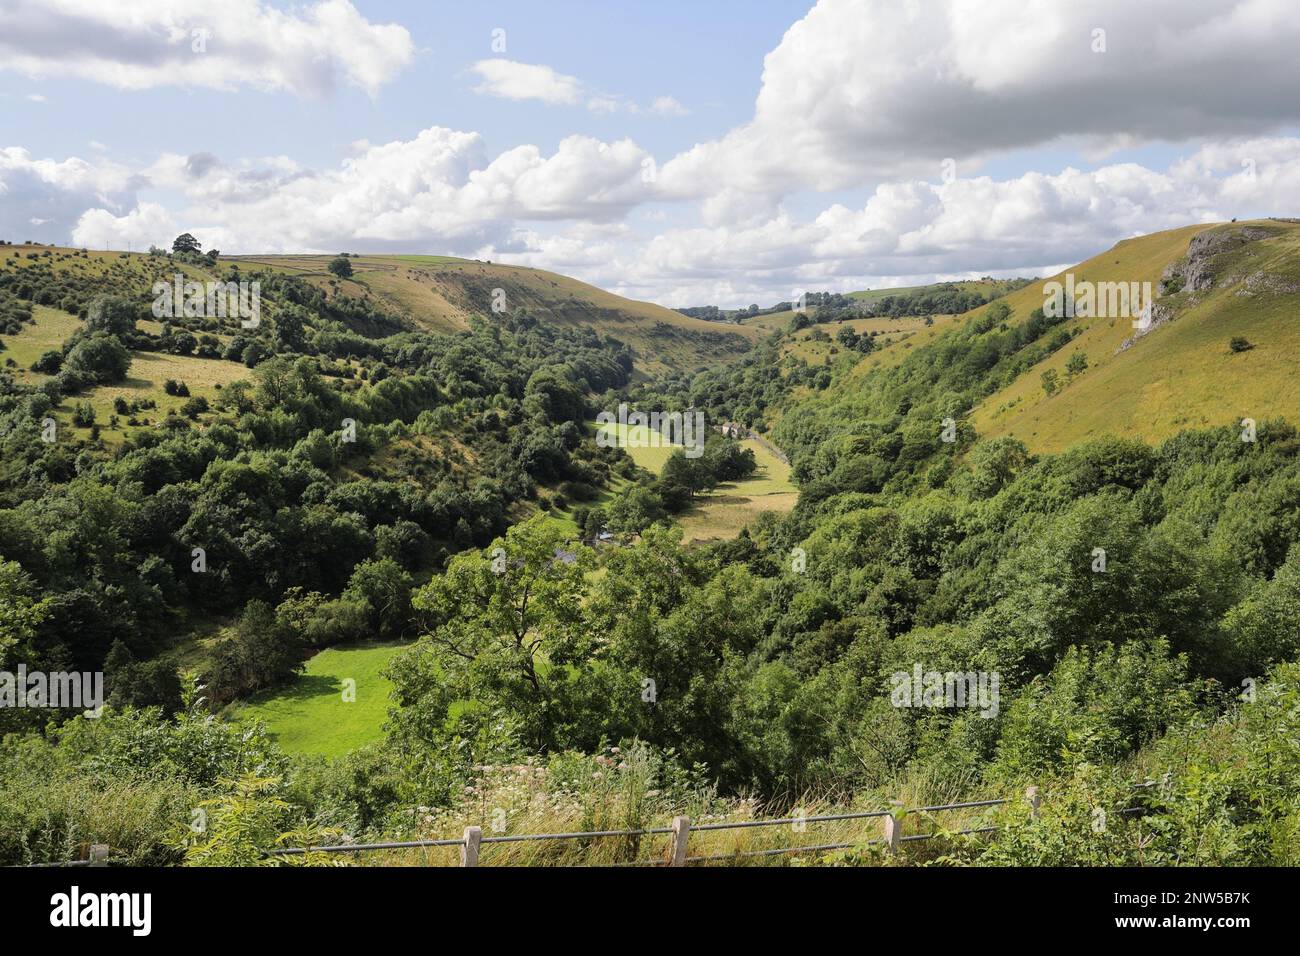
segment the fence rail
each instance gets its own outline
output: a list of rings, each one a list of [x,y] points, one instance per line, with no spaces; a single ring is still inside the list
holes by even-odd
[[[554,841],[667,835],[671,837],[666,858],[615,862],[613,866],[682,866],[690,863],[793,854],[823,852],[882,844],[890,854],[898,852],[901,843],[924,841],[944,835],[943,831],[903,835],[900,828],[907,815],[993,807],[1012,803],[1011,797],[907,808],[899,806],[888,809],[829,814],[695,824],[686,816],[675,816],[669,826],[548,833],[513,834],[484,836],[480,826],[467,826],[461,838],[453,838],[278,848],[265,851],[267,857],[299,856],[311,853],[342,853],[446,847],[460,847],[460,866],[478,866],[480,849],[485,844],[501,844],[548,840]],[[883,829],[878,839],[804,845],[691,856],[686,853],[690,834],[785,825],[848,821],[879,817]],[[89,859],[28,865],[34,867],[108,866],[110,849],[106,844],[91,845]],[[1022,798],[1035,818],[1041,805],[1037,786],[1027,788]],[[951,836],[982,835],[997,832],[1001,827],[987,826],[951,831]],[[1134,785],[1135,791],[1157,786],[1158,781],[1149,780]],[[1146,808],[1130,807],[1117,811],[1121,815],[1140,813]]]
[[[563,840],[668,835],[672,838],[665,858],[620,862],[619,866],[681,866],[689,863],[792,854],[825,852],[862,846],[882,844],[895,853],[900,843],[935,838],[939,833],[900,835],[901,820],[908,814],[983,808],[1008,804],[1010,799],[992,799],[903,809],[899,808],[855,812],[694,824],[685,816],[674,817],[670,826],[554,833],[542,833],[484,836],[480,826],[467,827],[462,838],[306,847],[281,848],[267,851],[268,856],[303,855],[309,853],[345,853],[375,850],[459,846],[462,866],[477,866],[482,845],[545,840]],[[690,834],[786,825],[849,821],[876,818],[882,820],[882,835],[879,839],[805,845],[692,856],[686,852]],[[955,831],[953,835],[971,835],[995,832],[999,827],[979,827]],[[1034,814],[1038,807],[1037,788],[1030,787],[1024,796]]]

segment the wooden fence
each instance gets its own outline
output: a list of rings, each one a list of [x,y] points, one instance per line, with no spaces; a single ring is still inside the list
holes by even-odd
[[[898,853],[902,843],[930,840],[942,835],[978,835],[998,832],[997,825],[956,830],[903,835],[901,822],[908,814],[925,814],[999,806],[1011,803],[1011,797],[918,807],[905,809],[900,806],[882,810],[695,824],[686,816],[675,816],[669,826],[573,832],[484,835],[481,826],[466,827],[461,838],[401,841],[280,848],[264,851],[267,857],[301,856],[310,853],[354,853],[458,846],[461,867],[478,867],[482,849],[493,845],[533,841],[593,840],[614,837],[669,836],[666,852],[661,858],[620,862],[614,866],[657,866],[680,867],[693,863],[720,862],[745,858],[825,852],[874,845],[882,846],[889,855]],[[801,845],[693,856],[688,853],[691,833],[870,819],[880,819],[881,833],[877,839]],[[88,859],[30,866],[109,866],[110,847],[102,844],[91,845]],[[1040,806],[1039,788],[1030,786],[1022,796],[1032,817],[1037,817]],[[1155,786],[1158,782],[1150,780],[1134,785],[1135,791]],[[1142,807],[1130,807],[1118,811],[1123,815],[1144,812]]]

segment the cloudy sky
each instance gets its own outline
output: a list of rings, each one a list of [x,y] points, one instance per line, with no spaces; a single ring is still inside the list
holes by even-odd
[[[400,251],[460,255],[555,269],[621,293],[674,306],[768,304],[802,289],[846,291],[969,276],[1041,274],[1095,254],[1124,237],[1199,221],[1300,213],[1300,22],[1292,0],[878,0],[661,0],[653,4],[578,2],[460,2],[201,0],[0,0],[0,238],[138,250],[188,231],[224,253]]]

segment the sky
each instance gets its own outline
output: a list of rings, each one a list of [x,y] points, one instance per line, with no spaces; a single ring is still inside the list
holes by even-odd
[[[0,239],[140,251],[187,231],[222,253],[403,252],[456,255],[551,269],[629,296],[673,306],[770,304],[805,291],[848,291],[981,276],[1045,275],[1097,254],[1123,238],[1192,223],[1300,213],[1300,23],[1292,0],[823,0],[660,0],[656,4],[330,0],[289,4],[252,0],[0,0]]]

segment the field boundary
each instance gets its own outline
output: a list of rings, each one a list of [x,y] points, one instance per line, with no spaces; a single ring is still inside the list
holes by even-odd
[[[903,843],[922,842],[940,837],[985,835],[1001,831],[1001,826],[973,827],[949,832],[944,830],[903,835],[902,822],[909,815],[1004,806],[1020,798],[1029,809],[1031,819],[1037,819],[1042,804],[1038,788],[1030,785],[1019,798],[1000,798],[906,808],[899,804],[879,810],[693,824],[688,816],[676,815],[669,826],[567,832],[484,835],[481,826],[467,826],[461,838],[451,838],[276,848],[263,851],[264,858],[414,849],[459,847],[459,867],[478,867],[482,848],[493,845],[533,841],[593,840],[616,837],[669,836],[669,841],[662,857],[602,864],[616,867],[657,866],[680,867],[695,863],[735,861],[748,858],[827,852],[880,845],[890,857],[898,854]],[[694,856],[688,855],[690,834],[786,825],[790,826],[873,818],[881,820],[880,838],[832,843],[819,843]],[[30,867],[109,867],[111,848],[105,844],[91,844],[88,858],[54,863],[26,864]],[[1168,773],[1161,781],[1149,780],[1133,785],[1135,792],[1168,783]],[[1116,811],[1123,816],[1145,812],[1145,807],[1135,806]]]
[[[565,840],[668,835],[670,839],[664,857],[610,864],[614,866],[659,866],[680,867],[691,863],[718,862],[756,857],[806,853],[817,853],[874,845],[883,846],[890,855],[898,854],[902,843],[924,841],[943,836],[979,835],[999,832],[999,826],[974,827],[950,832],[941,831],[902,835],[902,822],[907,815],[1002,806],[1012,803],[1014,798],[991,799],[907,808],[899,806],[878,810],[699,824],[693,826],[688,816],[675,816],[669,826],[560,833],[537,833],[484,836],[481,826],[468,826],[461,838],[307,847],[292,847],[267,850],[266,856],[298,856],[310,853],[342,853],[455,846],[460,848],[460,867],[478,867],[481,848],[495,844],[543,840]],[[881,821],[881,837],[872,840],[802,845],[696,856],[688,855],[690,833],[877,818]],[[1022,796],[1032,818],[1037,818],[1041,804],[1038,788],[1030,785]],[[1155,786],[1158,782],[1149,780],[1133,786],[1137,791]],[[1130,807],[1118,811],[1122,816],[1141,812],[1146,808]]]

